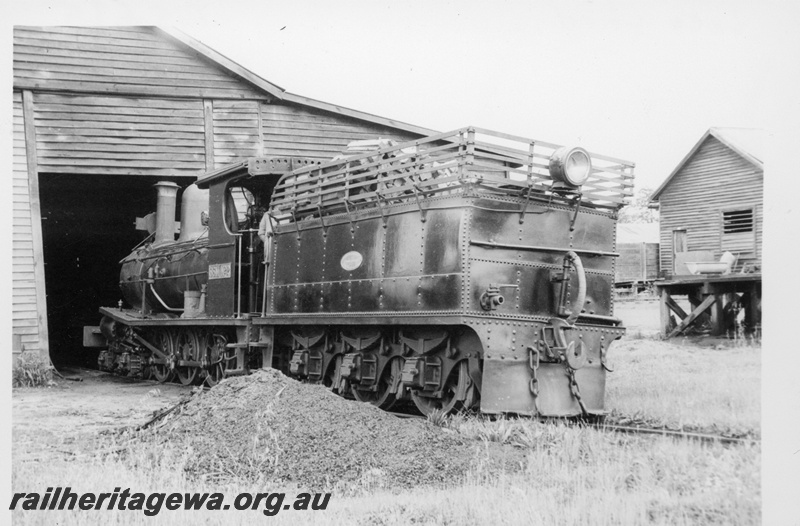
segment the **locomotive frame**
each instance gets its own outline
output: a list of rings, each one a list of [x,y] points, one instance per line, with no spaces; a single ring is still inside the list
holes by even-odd
[[[563,165],[552,166],[571,152],[556,145],[471,127],[400,144],[384,141],[355,145],[363,151],[326,162],[301,158],[255,158],[225,166],[198,179],[197,186],[209,193],[207,229],[192,240],[161,234],[163,241],[145,245],[126,259],[137,265],[138,276],[122,276],[122,285],[143,292],[126,294],[133,308],[100,308],[109,348],[100,357],[102,369],[149,374],[164,382],[175,373],[184,384],[201,378],[212,385],[226,376],[245,374],[254,367],[276,367],[297,378],[326,385],[339,394],[388,408],[401,399],[412,400],[424,414],[480,407],[481,412],[555,416],[603,414],[608,347],[625,332],[613,313],[616,212],[632,192],[633,163],[591,153],[590,169],[580,184],[563,177]],[[203,305],[184,303],[183,316],[155,295],[158,279],[178,284],[173,292],[198,298]],[[191,279],[182,270],[167,271],[166,259],[195,252],[208,260]],[[268,266],[261,263],[257,226],[268,205],[271,254]],[[232,190],[252,196],[246,216],[236,213]],[[166,263],[145,272],[146,262],[162,257]]]

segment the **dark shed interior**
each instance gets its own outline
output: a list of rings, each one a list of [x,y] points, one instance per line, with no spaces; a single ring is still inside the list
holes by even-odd
[[[56,367],[68,365],[90,367],[96,366],[97,351],[83,348],[83,326],[99,324],[100,319],[99,306],[116,306],[121,297],[119,286],[119,261],[148,235],[135,229],[135,219],[155,211],[156,203],[154,185],[159,180],[171,180],[184,187],[191,182],[183,178],[131,176],[40,174],[40,187],[50,352],[51,358]]]

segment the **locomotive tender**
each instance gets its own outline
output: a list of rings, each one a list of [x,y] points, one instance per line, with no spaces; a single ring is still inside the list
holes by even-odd
[[[170,381],[175,375],[184,384],[203,381],[213,386],[226,376],[241,375],[260,367],[274,367],[295,378],[325,385],[336,393],[388,409],[398,400],[412,400],[422,413],[475,409],[491,414],[571,416],[603,413],[609,346],[625,332],[613,311],[616,217],[633,185],[633,163],[584,151],[470,127],[400,144],[384,140],[353,142],[342,155],[327,162],[301,158],[250,158],[206,174],[183,192],[179,238],[175,239],[177,184],[158,182],[158,202],[152,235],[122,261],[120,285],[127,306],[101,307],[101,329],[109,345],[98,357],[101,369]]]

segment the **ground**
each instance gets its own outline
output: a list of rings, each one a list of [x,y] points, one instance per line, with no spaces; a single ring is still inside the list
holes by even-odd
[[[12,398],[12,441],[15,461],[62,459],[77,456],[83,457],[92,455],[103,439],[104,435],[124,427],[139,425],[147,421],[153,412],[171,406],[192,392],[186,388],[175,384],[158,385],[151,382],[141,382],[88,370],[67,370],[63,371],[67,378],[81,379],[81,381],[58,379],[55,386],[48,388],[19,388],[14,390]]]
[[[457,417],[441,423],[429,432],[450,434],[475,447],[472,466],[463,476],[443,484],[399,490],[378,483],[382,475],[374,469],[356,481],[334,489],[328,510],[311,512],[284,511],[269,520],[285,524],[621,524],[751,524],[760,522],[760,446],[758,442],[730,446],[682,441],[660,437],[635,437],[537,422]],[[59,380],[55,387],[14,389],[12,400],[12,489],[16,492],[43,492],[47,486],[70,486],[79,491],[111,492],[115,487],[130,487],[132,491],[222,492],[230,498],[241,492],[285,491],[292,497],[299,489],[291,484],[189,475],[187,459],[192,457],[191,437],[170,441],[157,448],[136,446],[135,433],[118,434],[120,429],[132,429],[148,421],[154,413],[192,395],[188,388],[127,380],[85,370],[64,372],[67,377],[79,375],[82,381]],[[618,303],[617,314],[632,321],[630,336],[612,347],[611,357],[617,371],[609,376],[607,402],[613,419],[759,439],[760,435],[760,347],[747,341],[707,346],[685,338],[664,343],[652,337],[657,331],[657,302]],[[17,511],[12,515],[16,524],[82,523],[137,524],[143,521],[141,511]],[[160,512],[157,520],[169,524],[247,524],[267,518],[258,512]],[[497,469],[498,456],[513,459],[513,465]],[[202,432],[202,425],[193,427],[193,433]]]

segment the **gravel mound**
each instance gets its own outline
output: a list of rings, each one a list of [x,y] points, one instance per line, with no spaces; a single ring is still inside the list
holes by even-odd
[[[227,379],[209,391],[194,396],[183,406],[141,436],[146,441],[167,442],[187,448],[185,470],[194,476],[266,482],[291,483],[310,489],[331,489],[356,486],[371,489],[383,487],[406,487],[459,482],[467,471],[491,458],[491,465],[515,463],[507,448],[463,438],[454,432],[434,426],[421,419],[401,419],[367,404],[342,399],[321,385],[303,384],[275,370],[258,370],[249,376]]]

